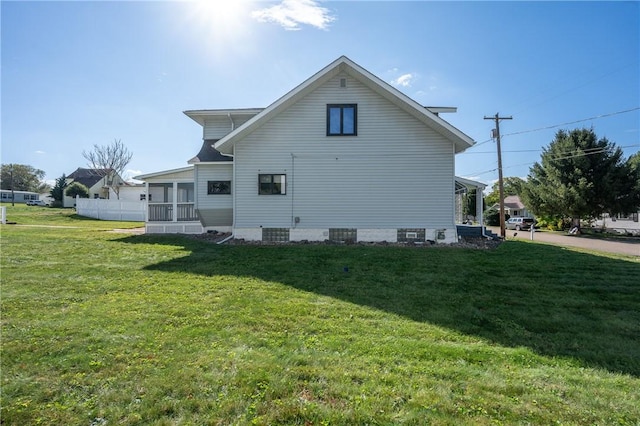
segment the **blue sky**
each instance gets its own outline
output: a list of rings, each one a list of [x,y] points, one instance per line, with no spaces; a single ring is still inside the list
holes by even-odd
[[[119,139],[134,153],[127,176],[186,166],[201,146],[202,129],[181,112],[190,109],[265,107],[343,54],[425,106],[457,106],[459,112],[442,116],[479,143],[456,158],[456,174],[490,184],[497,179],[496,145],[489,137],[494,122],[482,118],[496,114],[514,117],[501,123],[504,175],[526,177],[532,163],[539,160],[542,148],[550,143],[559,128],[593,127],[598,135],[618,144],[628,156],[640,150],[640,2],[463,2],[333,1],[291,0],[265,2],[232,0],[203,2],[31,2],[1,1],[1,108],[2,163],[25,163],[44,170],[48,181],[86,165],[81,151]]]

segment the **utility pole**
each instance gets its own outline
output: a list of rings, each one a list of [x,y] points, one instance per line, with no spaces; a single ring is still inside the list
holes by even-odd
[[[499,124],[500,120],[506,119],[511,120],[512,116],[506,117],[500,117],[498,112],[492,117],[484,117],[485,120],[495,120],[495,127],[493,135],[496,138],[497,144],[498,172],[499,192],[499,206],[500,228],[500,235],[504,240],[506,236],[505,225],[504,198],[503,176],[502,171],[501,146]]]

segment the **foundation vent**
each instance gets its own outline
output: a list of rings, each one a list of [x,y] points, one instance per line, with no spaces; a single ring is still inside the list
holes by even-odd
[[[289,228],[262,228],[262,241],[267,242],[288,242],[290,239],[289,232]]]
[[[397,242],[406,242],[410,243],[415,242],[425,242],[425,233],[426,235],[425,229],[409,229],[403,228],[397,230]]]

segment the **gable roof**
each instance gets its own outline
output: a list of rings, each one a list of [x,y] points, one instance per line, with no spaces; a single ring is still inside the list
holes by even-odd
[[[97,169],[79,168],[66,177],[67,179],[71,179],[76,182],[80,183],[88,188],[91,188],[103,178],[108,173],[108,169]]]
[[[475,143],[471,138],[432,112],[354,62],[345,56],[342,56],[318,72],[263,110],[251,119],[221,139],[215,144],[215,148],[219,151],[226,154],[232,154],[232,148],[235,143],[261,126],[272,117],[293,104],[338,74],[344,72],[364,84],[375,92],[396,105],[448,139],[454,142],[456,153],[464,151]]]
[[[525,209],[525,207],[520,198],[518,195],[514,195],[510,196],[506,196],[504,200],[504,204],[505,208],[514,209]]]

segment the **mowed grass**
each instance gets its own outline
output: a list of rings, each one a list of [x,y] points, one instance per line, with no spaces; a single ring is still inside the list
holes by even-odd
[[[35,206],[28,206],[16,203],[13,207],[10,203],[1,203],[7,210],[7,221],[18,225],[39,226],[62,226],[76,228],[89,228],[95,230],[108,230],[116,228],[132,228],[145,226],[143,222],[128,222],[102,221],[77,215],[75,210],[69,208],[65,209]]]
[[[2,352],[2,424],[98,425],[129,424],[175,425],[238,424],[362,425],[605,424],[638,425],[640,416],[640,259],[580,252],[532,242],[508,241],[495,250],[319,245],[281,246],[220,246],[180,236],[134,236],[105,232],[110,223],[69,219],[78,229],[2,226]]]

